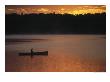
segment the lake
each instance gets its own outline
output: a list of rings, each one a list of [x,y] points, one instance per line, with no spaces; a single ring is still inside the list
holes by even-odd
[[[105,72],[106,70],[106,35],[6,35],[5,48],[5,71],[8,72],[12,72],[10,71],[17,72]],[[32,47],[34,51],[48,51],[48,56],[35,56],[32,58],[29,56],[19,56],[18,53],[21,52],[30,52],[30,51]]]

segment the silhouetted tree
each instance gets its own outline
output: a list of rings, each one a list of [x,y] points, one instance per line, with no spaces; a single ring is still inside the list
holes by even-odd
[[[6,14],[5,17],[5,23],[6,29],[5,27],[6,31],[5,29],[6,34],[105,34],[106,32],[106,13],[104,13],[98,14],[100,13],[92,14],[87,14],[83,15],[81,14],[74,16],[76,15],[66,14],[66,13],[62,15],[63,14],[57,14],[53,13],[47,14],[39,13],[41,14],[25,14],[19,15],[15,13],[11,13],[13,14]]]

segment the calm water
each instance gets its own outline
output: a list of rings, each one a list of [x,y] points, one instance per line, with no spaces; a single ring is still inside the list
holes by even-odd
[[[5,70],[8,71],[47,71],[69,71],[79,72],[86,71],[94,72],[99,71],[106,71],[106,36],[104,35],[7,35],[6,38],[6,47],[5,66]],[[34,51],[47,51],[48,49],[48,56],[35,56],[32,58],[31,58],[27,56],[24,57],[18,56],[19,51],[20,52],[29,52],[31,48],[34,48]],[[25,38],[25,42],[24,40]]]

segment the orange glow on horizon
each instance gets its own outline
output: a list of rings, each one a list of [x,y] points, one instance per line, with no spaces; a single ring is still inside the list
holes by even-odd
[[[6,14],[13,13],[22,14],[20,13],[26,14],[35,13],[39,14],[37,13],[42,13],[46,14],[49,13],[64,14],[64,13],[76,15],[77,14],[83,14],[92,13],[90,14],[101,13],[106,12],[106,6],[102,5],[66,5],[62,6],[64,5],[59,6],[55,5],[57,6],[52,5],[48,6],[48,5],[41,6],[37,5],[38,6],[6,6],[5,10],[6,12]]]

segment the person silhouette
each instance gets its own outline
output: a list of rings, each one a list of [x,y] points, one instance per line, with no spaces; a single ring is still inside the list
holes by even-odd
[[[33,52],[34,54],[33,48],[31,48],[31,59],[33,56]]]

